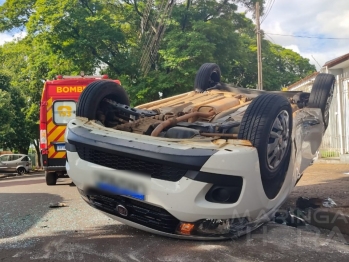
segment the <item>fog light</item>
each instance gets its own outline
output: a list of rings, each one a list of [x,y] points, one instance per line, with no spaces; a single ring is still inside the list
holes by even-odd
[[[218,202],[226,202],[228,201],[230,197],[230,193],[227,189],[223,188],[217,188],[212,191],[212,197]]]
[[[207,193],[205,197],[206,200],[210,202],[225,204],[229,204],[236,203],[240,197],[242,186],[227,186],[213,185]]]

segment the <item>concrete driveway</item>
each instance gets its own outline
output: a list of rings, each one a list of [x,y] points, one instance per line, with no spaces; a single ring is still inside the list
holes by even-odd
[[[349,237],[333,231],[319,229],[312,226],[295,228],[270,222],[252,233],[235,240],[207,242],[199,241],[186,241],[167,238],[154,235],[129,227],[112,220],[86,204],[79,196],[76,187],[70,185],[71,179],[63,179],[55,186],[46,186],[44,176],[37,176],[18,179],[0,179],[0,261],[114,261],[254,261],[346,261],[349,256]],[[311,182],[313,175],[325,168],[320,165],[314,165],[305,175],[304,180],[307,185],[299,184],[295,191],[299,195],[306,196],[310,189],[314,190],[325,183],[318,180]],[[349,171],[349,166],[336,167],[328,176],[333,180],[332,184],[339,181],[347,190],[349,195],[349,176],[343,174],[345,170]],[[69,207],[49,208],[50,203],[65,202]],[[292,205],[294,194],[287,204]],[[336,201],[336,194],[333,192],[332,198]],[[333,168],[326,164],[326,168]],[[326,183],[331,187],[331,182]]]

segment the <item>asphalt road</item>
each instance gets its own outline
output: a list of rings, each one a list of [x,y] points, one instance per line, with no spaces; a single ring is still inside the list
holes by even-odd
[[[0,179],[0,261],[117,261],[248,261],[347,261],[349,254],[349,237],[327,230],[320,230],[311,226],[295,228],[270,222],[252,233],[235,240],[207,242],[199,241],[186,241],[156,236],[127,226],[112,220],[86,204],[79,196],[76,187],[70,185],[71,179],[61,179],[57,186],[46,186],[43,176],[15,179]],[[69,206],[58,208],[49,208],[50,203],[63,202]]]

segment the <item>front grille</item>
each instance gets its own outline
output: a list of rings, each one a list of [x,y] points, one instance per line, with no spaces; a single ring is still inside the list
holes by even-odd
[[[150,175],[154,178],[170,181],[178,181],[186,174],[187,170],[178,168],[174,166],[165,165],[156,163],[149,161],[140,160],[135,158],[131,158],[101,151],[81,146],[76,146],[77,152],[80,158],[86,161],[107,167],[119,170],[124,170],[140,172]]]
[[[135,200],[125,197],[117,195],[111,195],[106,193],[99,190],[94,190],[90,189],[85,192],[81,190],[78,191],[89,199],[89,204],[98,209],[105,212],[139,224],[150,228],[164,232],[170,233],[174,233],[180,221],[174,217],[164,209],[156,206],[151,205],[147,203]],[[126,217],[119,214],[116,209],[117,205],[122,205],[128,210],[128,214]]]

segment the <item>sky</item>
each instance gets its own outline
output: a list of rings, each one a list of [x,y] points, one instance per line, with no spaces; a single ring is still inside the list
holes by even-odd
[[[261,29],[266,33],[266,39],[282,46],[290,49],[309,59],[311,64],[314,64],[318,69],[328,61],[345,54],[349,53],[349,0],[266,0],[266,10],[271,7],[270,11],[267,16],[262,17]],[[0,33],[0,44],[10,40],[15,36],[8,34]],[[323,38],[348,38],[346,39],[323,39],[283,36],[279,34],[288,35],[307,36]],[[5,1],[6,0],[0,0],[0,5]],[[15,37],[19,37],[18,33]]]
[[[266,34],[265,38],[274,43],[290,49],[309,59],[311,64],[314,64],[318,69],[323,65],[330,60],[345,54],[349,53],[349,0],[266,0],[266,7],[271,6],[269,14],[262,20],[261,28]],[[348,38],[346,39],[328,39],[302,38],[276,35],[275,34],[305,36],[313,36],[321,38]]]

